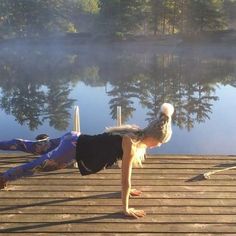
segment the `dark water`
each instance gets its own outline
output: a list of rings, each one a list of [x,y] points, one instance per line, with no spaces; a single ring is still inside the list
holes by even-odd
[[[184,154],[236,154],[236,48],[212,46],[184,47],[149,46],[141,44],[111,45],[86,45],[82,46],[44,45],[38,45],[14,44],[0,47],[0,123],[0,139],[7,139],[18,137],[32,139],[39,133],[48,133],[52,138],[61,135],[65,132],[72,129],[72,122],[73,106],[80,105],[81,128],[82,132],[91,134],[102,132],[106,126],[112,126],[116,124],[116,107],[121,105],[123,123],[134,123],[140,126],[144,126],[156,116],[160,106],[164,102],[174,103],[175,109],[173,127],[174,133],[171,141],[167,144],[158,149],[152,150],[152,152]]]

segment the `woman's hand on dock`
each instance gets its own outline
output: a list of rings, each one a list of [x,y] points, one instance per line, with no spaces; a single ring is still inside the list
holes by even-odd
[[[142,210],[135,209],[133,208],[129,208],[129,209],[125,211],[125,215],[133,217],[137,219],[145,216],[147,214]]]
[[[142,191],[135,189],[131,189],[130,192],[130,196],[136,197],[141,195]]]

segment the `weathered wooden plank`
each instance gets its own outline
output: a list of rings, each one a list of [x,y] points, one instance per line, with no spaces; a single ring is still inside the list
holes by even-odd
[[[8,191],[13,191],[15,192],[11,194],[17,194],[17,191],[26,191],[24,192],[33,191],[39,191],[37,192],[45,191],[49,191],[49,190],[53,192],[55,191],[60,192],[66,191],[73,192],[99,192],[103,191],[110,192],[108,191],[115,192],[120,191],[120,186],[104,186],[90,186],[79,186],[78,188],[73,186],[67,185],[51,185],[50,187],[47,185],[16,185],[17,182],[13,182],[8,185]],[[191,186],[187,186],[184,185],[180,186],[139,186],[139,188],[138,189],[144,192],[201,192],[203,191],[206,192],[215,192],[217,195],[217,192],[236,192],[236,186],[197,186],[199,185]],[[134,189],[137,186],[133,185]]]
[[[146,174],[144,173],[156,175],[181,174],[189,174],[193,176],[212,170],[216,169],[220,169],[217,167],[215,168],[209,168],[203,169],[205,168],[195,169],[174,169],[150,168],[151,169],[145,168],[139,168],[133,169],[133,175],[136,174]],[[98,174],[95,175],[112,174],[119,173],[122,171],[119,169],[106,169],[108,170],[103,170]],[[41,173],[48,176],[49,175],[60,175],[60,171],[63,171],[62,170],[50,172]],[[218,175],[222,175],[227,174],[234,175],[236,174],[236,170],[230,170],[222,173],[216,174]],[[78,175],[81,176],[79,172],[75,169],[72,170],[68,169],[63,170],[65,171],[69,171],[67,172],[74,171],[72,172]],[[0,168],[0,172],[3,172],[7,170],[9,168]]]
[[[193,161],[196,160],[208,159],[213,160],[211,159],[218,160],[231,160],[236,158],[236,155],[188,155],[168,154],[157,154],[153,155],[149,154],[147,158],[148,159],[171,159],[169,160],[173,159],[177,160],[178,159],[192,159]]]
[[[167,158],[168,159],[158,158],[146,158],[144,162],[142,163],[145,165],[152,165],[173,164],[187,164],[191,165],[191,164],[195,163],[198,165],[207,164],[211,165],[209,164],[236,164],[236,157],[232,159],[199,159],[195,160],[191,159],[180,159],[182,158],[177,159],[173,159]],[[24,164],[25,162],[29,162],[35,159],[37,159],[37,157],[30,157],[10,158],[2,158],[0,157],[1,162],[0,164],[3,165],[9,164],[10,166],[11,164],[15,165],[19,163],[20,164]]]
[[[60,205],[61,206],[56,205],[52,206],[53,205],[35,205],[33,206],[11,205],[9,206],[0,206],[0,213],[3,214],[29,214],[27,213],[34,214],[34,213],[41,214],[55,214],[53,213],[60,214],[85,214],[89,213],[98,214],[107,214],[122,211],[122,206],[105,206],[99,207],[95,205],[90,206],[86,206]],[[153,214],[164,215],[168,214],[172,215],[175,214],[188,215],[188,216],[200,214],[203,215],[218,215],[219,218],[222,215],[236,215],[236,208],[232,207],[222,206],[223,207],[215,206],[156,206],[152,206],[139,206],[149,214]]]
[[[134,168],[133,170],[133,174],[140,174],[144,173],[155,174],[171,174],[169,173],[178,174],[194,174],[192,175],[204,173],[207,171],[215,169],[221,169],[218,167],[214,168],[209,168],[191,169],[179,169],[171,168],[173,169],[157,168]],[[101,171],[100,174],[116,173],[120,173],[121,171],[121,170],[117,168],[118,169],[109,169]],[[224,173],[231,174],[236,174],[236,170],[233,169],[223,173],[218,173],[221,174],[226,174]]]
[[[208,192],[202,191],[200,192],[143,192],[139,198],[145,199],[154,198],[163,199],[161,198],[168,199],[177,199],[196,198],[207,199],[205,200],[212,199],[236,199],[236,192],[226,192],[228,193],[222,192]],[[18,199],[23,198],[36,198],[40,195],[41,198],[80,198],[91,197],[100,195],[101,196],[109,196],[109,198],[116,199],[121,197],[119,192],[109,192],[105,191],[97,192],[84,192],[80,191],[74,192],[68,191],[54,192],[49,190],[47,191],[19,191],[16,193]],[[11,198],[13,193],[10,191],[2,191],[0,195],[1,199],[6,198]]]
[[[71,214],[66,213],[60,214],[56,213],[50,214],[40,214],[36,213],[28,214],[0,214],[0,223],[12,223],[16,222],[21,223],[35,223],[54,222],[54,223],[66,220],[83,222],[102,223],[107,223],[109,220],[109,223],[124,223],[133,222],[133,218],[128,218],[121,213],[123,212],[114,212],[116,213],[100,214],[81,214],[77,213]],[[198,214],[196,215],[192,214],[191,217],[188,215],[177,214],[161,215],[155,214],[151,214],[139,220],[139,222],[146,223],[152,222],[153,223],[168,223],[172,222],[179,223],[223,223],[236,224],[236,215],[221,215],[221,217],[218,215],[204,215]]]
[[[231,160],[235,158],[236,158],[236,155],[189,155],[167,154],[157,154],[151,155],[153,154],[148,154],[147,159],[176,159],[174,160],[181,159],[190,159],[195,160],[208,159],[213,160],[211,159],[222,160]],[[38,156],[36,155],[30,154],[22,152],[19,152],[7,151],[3,153],[0,153],[0,158],[6,159],[13,158],[21,158],[19,157],[26,158],[35,158]]]
[[[133,222],[128,221],[127,223],[110,223],[109,220],[105,223],[92,223],[90,218],[87,223],[82,223],[78,220],[66,220],[58,222],[32,223],[4,223],[0,225],[0,232],[36,232],[72,232],[76,233],[85,232],[95,233],[100,232],[100,233],[107,232],[111,233],[118,232],[128,233],[133,232],[140,233],[138,232],[149,233],[164,233],[168,232],[185,233],[223,233],[236,233],[236,224],[219,224],[186,223],[151,223],[151,221],[148,225],[144,223],[140,223],[141,220],[133,220]]]
[[[155,175],[147,173],[146,173],[141,174],[137,173],[132,176],[133,181],[134,180],[157,180],[161,179],[172,180],[188,180],[194,177],[193,176],[192,174],[179,174],[177,175],[172,173],[168,174]],[[77,179],[81,179],[81,176],[76,173],[74,174],[65,174],[57,175],[49,174],[51,175],[44,174],[42,173],[31,177],[31,178],[38,179],[42,179],[47,178],[48,180],[53,179],[59,179],[57,180],[64,179],[72,180]],[[119,173],[109,173],[105,174],[97,174],[89,175],[83,178],[90,179],[90,180],[97,179],[111,179],[116,180],[121,178],[121,174]],[[236,175],[232,174],[216,174],[211,176],[211,180],[217,179],[220,180],[225,180],[223,179],[230,180],[236,180]]]
[[[219,168],[220,162],[219,164],[215,163],[216,164],[208,163],[143,163],[143,167],[147,169],[186,169],[214,169]],[[17,166],[15,163],[1,163],[1,169],[9,168]],[[222,165],[231,166],[236,165],[236,163],[228,163],[228,164],[224,162]],[[25,163],[21,163],[19,164],[23,164]]]
[[[34,157],[35,155],[22,152],[16,151],[0,151],[3,153],[0,153],[0,158],[17,158],[24,157],[22,158],[29,157]]]
[[[118,199],[110,199],[111,195],[106,193],[102,195],[99,194],[92,197],[70,198],[40,198],[40,193],[37,199],[33,198],[17,198],[17,196],[13,196],[12,198],[2,198],[0,204],[3,206],[10,206],[12,205],[20,207],[22,205],[27,207],[32,205],[39,206],[43,206],[56,205],[60,206],[62,205],[85,206],[95,206],[93,205],[102,206],[121,206],[121,200],[117,198]],[[236,207],[236,199],[207,199],[209,200],[203,199],[188,198],[186,199],[163,199],[151,198],[147,199],[137,198],[131,198],[129,203],[133,206],[173,206],[215,206]]]
[[[111,233],[107,232],[109,233],[104,232],[102,233],[94,233],[88,232],[90,233],[83,232],[82,234],[80,231],[79,235],[82,236],[91,236],[89,235],[96,236],[138,236],[214,236],[217,234],[213,233],[171,233],[126,233],[128,232],[121,233],[123,232],[117,233],[118,232]],[[46,235],[53,236],[55,235],[58,236],[64,235],[62,236],[75,235],[78,233],[74,232],[76,233],[70,232],[72,233],[68,233],[62,232],[64,233],[59,232],[55,233],[56,232],[50,232],[44,233],[42,232],[38,233],[34,232],[33,235],[35,236],[42,236]],[[32,235],[32,234],[33,233],[29,232],[20,233],[18,231],[17,236],[28,235]],[[228,233],[224,233],[224,236],[231,236],[234,234]],[[2,235],[7,236],[9,235],[12,236],[12,233],[5,233]]]
[[[173,164],[177,163],[181,164],[191,164],[195,163],[202,164],[206,163],[211,164],[219,164],[224,163],[228,164],[228,163],[232,164],[236,164],[236,156],[230,159],[228,158],[217,159],[211,158],[212,159],[206,158],[197,159],[189,158],[191,159],[183,158],[170,158],[172,157],[164,158],[157,158],[159,157],[151,158],[146,158],[144,162],[146,164],[160,164],[164,163]]]
[[[60,179],[60,181],[57,180],[59,179],[40,179],[40,182],[38,179],[32,178],[24,178],[14,182],[15,185],[50,185],[48,186],[55,185],[64,185],[77,186],[77,187],[86,185],[95,186],[120,186],[121,184],[119,178],[118,180],[110,179],[95,179],[91,181],[91,180],[85,178],[69,180],[65,179]],[[169,186],[192,186],[196,185],[201,186],[220,186],[224,185],[231,186],[236,186],[236,181],[232,180],[224,179],[220,180],[212,179],[203,181],[189,182],[185,182],[188,180],[172,180],[174,179],[169,180],[159,179],[150,181],[144,180],[137,180],[133,179],[132,184],[135,186]]]
[[[164,162],[171,163],[179,163],[177,162],[184,163],[192,163],[194,162],[199,163],[204,162],[208,163],[223,162],[225,161],[230,162],[235,162],[236,160],[236,155],[226,156],[228,155],[218,156],[214,155],[214,156],[209,155],[205,156],[198,155],[196,156],[173,155],[148,155],[145,159],[145,163],[166,163]],[[22,161],[22,162],[26,161],[30,161],[34,159],[36,159],[40,156],[30,155],[28,155],[24,153],[20,154],[11,154],[7,153],[9,154],[3,155],[0,154],[0,158],[3,162],[7,162]]]
[[[59,181],[64,180],[62,181],[67,181],[68,183],[81,180],[99,180],[113,180],[120,181],[121,175],[120,173],[109,174],[99,175],[92,175],[84,177],[82,177],[78,174],[64,175],[63,174],[59,175],[49,174],[50,175],[45,174],[41,173],[43,174],[36,175],[29,178],[24,178],[28,180],[26,181],[31,181],[31,179],[38,180],[38,182],[40,182],[45,179],[49,181],[54,180]],[[179,174],[177,175],[172,173],[168,174],[158,174],[154,175],[154,174],[145,173],[143,174],[133,174],[132,179],[133,180],[151,181],[152,182],[153,180],[157,181],[161,180],[170,181],[177,181],[177,180],[182,182],[189,181],[195,177],[199,176],[201,175]],[[217,182],[224,181],[229,183],[229,184],[236,180],[236,175],[226,174],[215,174],[217,175],[212,175],[210,180],[206,180],[202,179],[198,181],[199,185],[213,183],[212,181]],[[19,184],[15,181],[10,183],[12,185],[16,184],[17,185]],[[31,183],[27,183],[28,186]]]
[[[146,165],[155,164],[194,164],[192,163],[201,164],[236,164],[236,157],[233,159],[220,159],[222,160],[216,159],[201,159],[197,160],[189,159],[172,159],[152,158],[151,159],[149,158],[145,159],[144,163],[142,163]],[[29,162],[35,159],[37,159],[37,157],[23,158],[24,157],[16,158],[2,158],[0,157],[1,162],[0,165],[4,164],[23,164],[27,162]]]
[[[117,232],[109,233],[104,232],[102,233],[90,233],[92,232],[86,233],[81,233],[80,231],[79,235],[82,236],[124,236],[214,236],[217,234],[207,233],[165,233],[126,233],[128,232],[120,233],[115,233]],[[34,232],[33,236],[56,236],[60,235],[67,236],[75,235],[77,233],[68,233],[62,232],[64,233],[59,232],[53,233],[55,232],[40,233],[36,233]],[[27,232],[29,233],[26,232],[22,233],[17,233],[17,236],[33,235],[31,234],[33,233]],[[12,234],[10,233],[4,233],[4,236],[12,236]],[[224,236],[232,236],[232,234],[230,233],[224,233]]]

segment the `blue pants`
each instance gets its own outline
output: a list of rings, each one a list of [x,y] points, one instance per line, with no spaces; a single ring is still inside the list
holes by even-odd
[[[23,151],[29,153],[38,154],[42,154],[40,157],[30,162],[10,169],[3,173],[3,177],[5,181],[10,181],[18,179],[22,177],[31,176],[36,173],[40,172],[44,172],[56,170],[64,168],[72,164],[76,161],[76,145],[79,133],[75,132],[69,132],[64,135],[60,138],[56,139],[51,139],[47,141],[31,141],[19,139],[16,139],[8,141],[4,141],[0,142],[0,150]]]

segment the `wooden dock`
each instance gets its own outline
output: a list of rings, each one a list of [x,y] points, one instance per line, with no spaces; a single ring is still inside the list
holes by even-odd
[[[132,184],[136,188],[143,191],[142,196],[130,199],[130,206],[146,210],[147,216],[141,219],[131,219],[123,216],[120,197],[120,169],[109,169],[97,174],[85,177],[80,176],[75,168],[61,170],[56,172],[46,173],[12,182],[8,187],[8,191],[4,190],[0,192],[0,235],[56,235],[124,235],[144,235],[169,235],[173,236],[198,235],[236,235],[236,169],[214,175],[208,180],[190,181],[193,177],[210,170],[221,168],[236,164],[236,156],[198,156],[160,155],[158,156],[150,156],[146,161],[143,169],[134,169]],[[2,155],[0,157],[0,172],[30,160],[35,157],[22,155]]]

